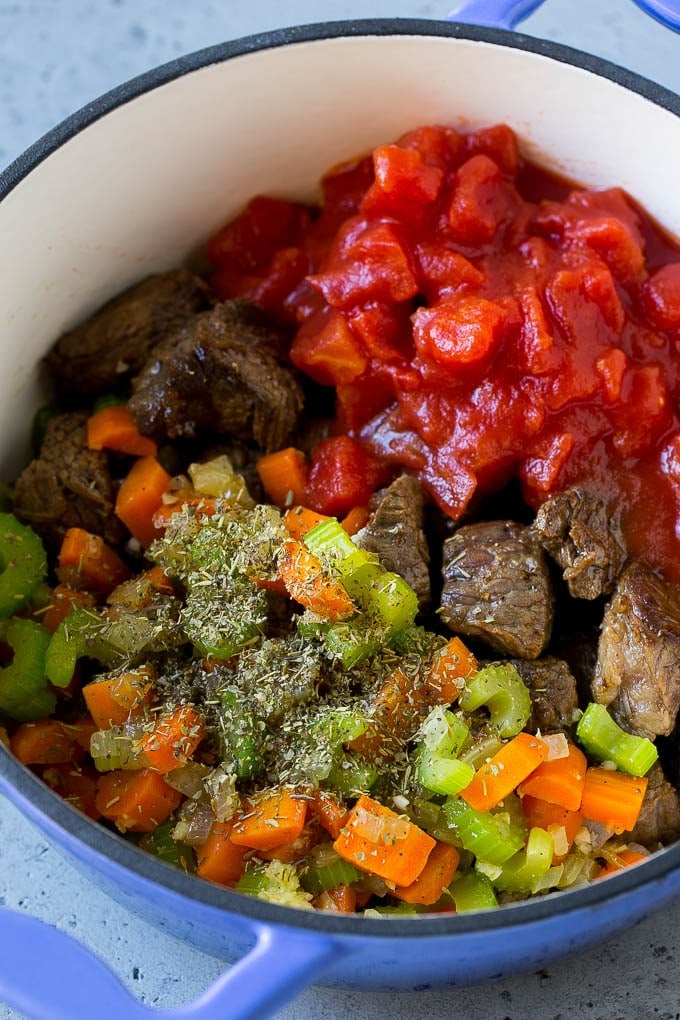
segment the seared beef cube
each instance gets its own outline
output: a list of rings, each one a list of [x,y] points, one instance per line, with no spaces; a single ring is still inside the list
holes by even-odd
[[[463,526],[444,543],[443,560],[442,620],[456,633],[477,637],[502,654],[531,659],[538,658],[550,639],[554,609],[554,599],[545,555],[528,528],[512,522],[496,521]]]
[[[646,775],[649,781],[638,820],[631,834],[632,841],[640,843],[652,849],[656,848],[657,844],[666,844],[680,837],[680,798],[676,789],[666,778],[661,765],[657,762]]]
[[[598,649],[598,658],[592,684],[593,700],[608,706],[616,719],[627,730],[651,738],[671,734],[680,705],[680,604],[676,589],[656,575],[644,562],[635,561],[626,568],[605,611]]]
[[[182,269],[144,279],[109,302],[84,323],[62,336],[47,356],[47,364],[59,394],[91,397],[114,389],[141,369],[153,347],[195,313],[210,305],[206,283]]]
[[[623,566],[626,554],[625,545],[617,520],[611,515],[606,502],[600,497],[583,489],[572,488],[548,500],[538,511],[533,529],[543,547],[562,569],[564,578],[572,597],[591,600],[610,593]]]
[[[367,525],[356,537],[357,545],[377,555],[381,563],[386,569],[402,576],[416,592],[421,607],[430,602],[429,550],[423,527],[423,496],[419,481],[408,475],[401,475],[386,489]]]
[[[225,303],[188,321],[171,337],[157,348],[134,382],[133,395],[129,403],[141,431],[158,439],[195,436],[201,429],[220,434],[230,434],[241,440],[253,440],[264,450],[271,451],[283,447],[296,424],[303,402],[303,394],[294,372],[284,361],[285,339],[257,310],[243,302],[234,301]]]
[[[552,733],[565,731],[573,725],[578,707],[578,701],[576,681],[567,663],[550,655],[533,661],[512,660],[512,664],[517,670],[531,694],[532,710],[530,720],[525,728],[530,732]]]
[[[109,471],[106,452],[88,450],[86,429],[87,411],[59,414],[49,422],[38,458],[32,461],[17,480],[14,491],[14,508],[18,517],[33,527],[43,539],[50,550],[58,549],[67,527],[79,527],[102,536],[108,543],[115,544],[123,540],[127,534],[125,527],[113,513],[115,498],[114,486]]]

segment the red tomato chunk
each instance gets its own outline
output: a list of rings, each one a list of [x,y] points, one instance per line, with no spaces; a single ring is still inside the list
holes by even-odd
[[[321,182],[324,199],[321,210],[260,196],[219,233],[208,248],[220,297],[247,296],[283,321],[297,324],[290,355],[295,366],[337,394],[334,436],[317,447],[310,466],[307,503],[320,512],[340,515],[367,501],[375,487],[401,467],[414,472],[445,512],[457,519],[471,503],[517,476],[532,507],[573,483],[601,492],[621,517],[631,551],[680,581],[680,404],[680,252],[620,188],[592,191],[573,186],[521,159],[513,130],[500,124],[463,135],[449,127],[427,125],[328,173]]]

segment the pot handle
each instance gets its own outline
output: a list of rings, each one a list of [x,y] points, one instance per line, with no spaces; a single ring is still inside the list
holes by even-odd
[[[536,10],[544,0],[462,0],[447,19],[473,24],[512,29]],[[636,4],[648,14],[667,27],[680,31],[680,0],[635,0]]]
[[[98,1020],[212,1020],[226,1016],[233,1020],[264,1020],[320,976],[343,951],[333,939],[318,933],[259,927],[255,947],[236,964],[231,967],[194,1002],[182,1007],[161,1010],[147,1007],[129,993],[114,973],[94,954],[62,931],[31,916],[0,906],[0,1000],[34,1020],[71,1020],[75,1017],[93,1016],[93,1003]]]

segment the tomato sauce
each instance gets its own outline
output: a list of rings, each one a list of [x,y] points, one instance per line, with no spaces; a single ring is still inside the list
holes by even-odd
[[[458,520],[484,495],[518,477],[530,507],[575,483],[603,494],[624,527],[630,551],[680,581],[680,357],[680,251],[620,188],[592,191],[575,187],[520,158],[515,133],[503,124],[462,135],[450,127],[422,127],[356,161],[331,170],[322,181],[323,202],[319,209],[259,196],[210,243],[214,284],[220,297],[245,296],[296,329],[290,353],[294,365],[336,393],[335,431],[360,445],[374,466],[412,471],[445,513]],[[338,471],[327,446],[311,469],[319,499]],[[369,495],[354,485],[353,499]]]

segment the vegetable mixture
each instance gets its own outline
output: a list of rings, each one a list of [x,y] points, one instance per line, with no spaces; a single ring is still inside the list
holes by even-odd
[[[321,209],[259,196],[208,244],[209,278],[182,270],[143,282],[58,341],[48,358],[57,396],[34,420],[34,459],[7,493],[0,519],[0,741],[72,805],[168,863],[250,896],[294,907],[379,916],[479,910],[600,880],[640,861],[680,832],[680,804],[668,765],[680,695],[680,611],[668,557],[676,538],[667,518],[662,542],[634,527],[647,480],[668,502],[680,426],[675,416],[673,342],[680,324],[680,256],[623,193],[576,191],[520,159],[513,133],[502,125],[463,136],[452,129],[425,127],[325,176]]]

